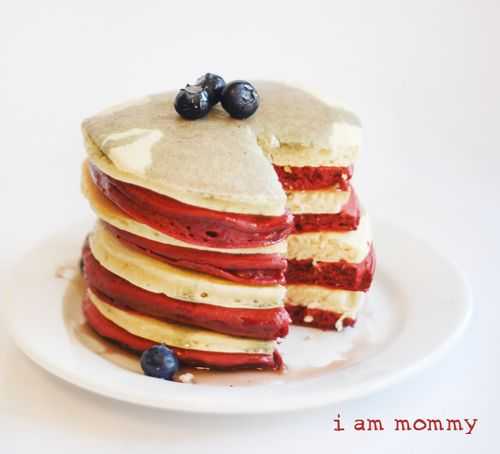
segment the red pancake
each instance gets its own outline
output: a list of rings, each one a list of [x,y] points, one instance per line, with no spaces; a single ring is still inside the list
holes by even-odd
[[[183,349],[175,347],[171,347],[179,360],[182,364],[197,367],[208,367],[214,369],[232,370],[233,369],[270,369],[279,370],[283,368],[283,361],[277,350],[272,355],[256,354],[222,353]],[[152,341],[136,336],[128,332],[103,316],[87,296],[83,299],[82,306],[83,312],[87,321],[92,328],[100,335],[116,342],[127,348],[140,353],[156,344]]]
[[[157,259],[177,267],[189,269],[204,273],[235,282],[253,285],[263,285],[284,284],[285,280],[284,275],[287,265],[286,259],[279,254],[230,254],[172,246],[141,237],[106,224],[107,229],[117,238],[126,244],[135,248]]]
[[[89,247],[85,246],[83,251],[84,269],[84,275],[88,285],[100,296],[107,298],[115,305],[155,317],[178,323],[195,326],[231,335],[267,340],[287,336],[290,319],[285,308],[261,309],[235,309],[200,303],[192,303],[171,298],[163,294],[153,293],[138,287],[105,269],[93,256]]]
[[[298,325],[317,328],[325,330],[337,330],[335,324],[343,314],[323,310],[321,309],[313,309],[302,306],[288,304],[285,306],[291,317],[294,325]],[[347,316],[342,322],[343,327],[354,326],[357,321]],[[303,320],[308,316],[312,317],[312,321],[306,322]]]
[[[301,167],[279,166],[274,165],[274,168],[282,185],[285,190],[315,190],[328,188],[334,186],[341,190],[346,191],[349,187],[349,182],[353,173],[353,167],[327,167],[323,166],[315,167]]]
[[[333,214],[294,214],[294,229],[296,233],[331,231],[349,231],[356,230],[359,224],[361,213],[358,198],[354,190],[351,187],[351,194],[347,202],[339,213]]]
[[[287,237],[293,227],[293,218],[291,214],[287,213],[281,216],[262,216],[220,212],[186,204],[144,188],[117,180],[102,172],[94,165],[89,164],[90,173],[94,182],[104,195],[129,216],[134,219],[170,236],[189,243],[218,248],[231,248],[260,247],[274,244],[283,240]]]
[[[286,276],[286,280],[288,284],[303,284],[318,285],[336,289],[342,289],[352,291],[368,291],[372,281],[375,269],[376,261],[373,246],[371,246],[369,253],[365,259],[359,263],[350,263],[344,260],[336,262],[318,262],[314,263],[312,259],[300,260],[289,260]]]

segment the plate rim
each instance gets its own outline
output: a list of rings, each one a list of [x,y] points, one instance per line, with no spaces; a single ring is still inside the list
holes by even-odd
[[[239,406],[237,398],[232,404],[229,399],[221,406],[219,402],[216,408],[207,404],[206,399],[197,400],[194,396],[190,399],[176,398],[170,400],[146,398],[137,394],[127,394],[95,380],[89,380],[87,376],[83,377],[66,370],[57,363],[46,358],[40,358],[25,337],[21,336],[15,326],[12,301],[16,299],[9,294],[13,292],[8,288],[7,299],[7,312],[5,318],[7,331],[19,349],[33,362],[49,373],[66,382],[97,395],[132,404],[166,410],[190,413],[219,414],[266,414],[311,409],[355,399],[359,399],[395,385],[428,368],[435,364],[451,350],[467,329],[473,313],[473,300],[470,286],[461,269],[451,260],[445,256],[430,242],[393,223],[377,219],[374,223],[377,227],[376,231],[387,228],[396,230],[418,243],[422,243],[436,256],[446,263],[462,286],[461,292],[463,305],[461,316],[451,332],[427,354],[402,368],[379,375],[366,383],[359,389],[349,389],[340,397],[331,389],[323,390],[321,394],[317,393],[292,398],[288,395],[278,406],[275,400],[265,403],[259,400],[259,405]],[[19,273],[20,267],[27,256],[49,239],[52,235],[43,238],[21,257],[13,267],[10,276]],[[240,394],[244,388],[223,388],[227,392],[232,392],[237,389]],[[75,229],[74,225],[68,225],[64,232]]]

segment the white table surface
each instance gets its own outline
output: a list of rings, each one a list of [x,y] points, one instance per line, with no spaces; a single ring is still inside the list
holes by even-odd
[[[497,288],[499,284],[500,104],[500,5],[497,1],[345,2],[253,2],[10,2],[0,13],[0,89],[1,147],[0,151],[1,241],[0,274],[3,283],[25,286],[30,282],[12,282],[8,275],[13,263],[39,239],[90,212],[79,192],[79,165],[84,154],[78,126],[82,118],[109,104],[172,87],[180,87],[206,71],[219,72],[228,78],[271,78],[296,82],[358,112],[366,127],[364,152],[355,174],[362,199],[373,214],[387,218],[427,239],[465,271],[475,299],[475,313],[466,335],[439,364],[393,388],[364,399],[312,411],[261,417],[214,417],[162,412],[121,403],[89,394],[50,376],[22,355],[2,329],[0,335],[0,453],[177,452],[306,452],[440,452],[449,453],[498,451],[496,407],[499,403],[500,312]],[[450,432],[375,432],[333,431],[332,420],[340,412],[347,425],[355,418],[432,417],[480,418],[472,435]],[[7,304],[2,284],[1,305]]]

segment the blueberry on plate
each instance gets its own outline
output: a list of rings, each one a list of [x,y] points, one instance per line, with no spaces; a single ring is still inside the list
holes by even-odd
[[[164,345],[155,345],[142,353],[140,361],[145,375],[170,381],[179,368],[179,363],[177,358],[171,349]]]
[[[252,84],[249,82],[241,80],[237,80],[231,82],[226,85],[222,92],[221,103],[224,109],[228,112],[231,117],[238,119],[244,119],[249,117],[258,109],[260,99],[258,93]]]
[[[193,120],[204,117],[209,111],[211,107],[208,92],[200,86],[196,85],[187,85],[185,88],[180,90],[176,96],[174,105],[175,109],[180,116],[186,119]]]
[[[79,262],[79,270],[82,275],[84,272],[84,264],[83,257],[80,257]]]
[[[209,101],[212,106],[216,105],[220,100],[221,94],[225,86],[225,81],[221,76],[211,73],[207,73],[197,79],[196,84],[200,86],[207,91],[209,97]]]

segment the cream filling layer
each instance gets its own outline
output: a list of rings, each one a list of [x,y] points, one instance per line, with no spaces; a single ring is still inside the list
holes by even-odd
[[[363,213],[357,230],[346,232],[310,232],[298,234],[293,234],[288,237],[288,249],[287,258],[290,260],[299,260],[312,259],[318,262],[336,262],[342,260],[352,263],[359,263],[368,255],[372,241],[371,226],[367,215]]]
[[[340,212],[342,208],[349,200],[351,194],[351,190],[345,191],[340,191],[334,188],[330,189],[305,191],[287,191],[287,208],[294,214],[336,214]]]
[[[287,297],[286,304],[306,307],[312,309],[319,309],[331,312],[339,313],[350,317],[354,319],[362,306],[365,294],[364,292],[359,292],[335,289],[328,289],[324,287],[312,285],[306,285],[296,284],[287,286]]]
[[[131,334],[157,343],[179,348],[194,350],[225,353],[272,354],[276,347],[275,341],[266,341],[236,337],[188,326],[171,323],[134,312],[125,311],[102,301],[89,289],[88,294],[91,301],[104,317]]]
[[[216,252],[235,254],[272,254],[274,253],[285,254],[287,246],[285,241],[267,247],[251,248],[235,248],[229,249],[204,247],[206,246],[192,244],[176,239],[156,230],[145,224],[136,221],[127,215],[102,194],[93,181],[88,170],[88,161],[84,161],[82,168],[82,192],[88,200],[94,212],[103,220],[117,228],[139,236],[145,238],[161,243],[179,247]]]
[[[114,237],[102,224],[98,223],[94,231],[89,238],[90,247],[93,255],[102,266],[111,272],[139,287],[150,292],[164,294],[172,298],[189,302],[233,308],[245,308],[262,309],[279,307],[283,306],[286,289],[282,286],[257,286],[243,285],[193,271],[178,268],[144,254],[126,245]]]

